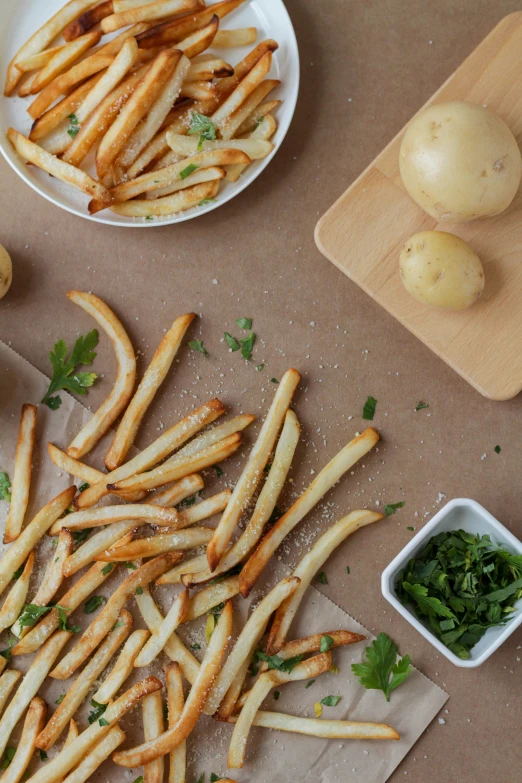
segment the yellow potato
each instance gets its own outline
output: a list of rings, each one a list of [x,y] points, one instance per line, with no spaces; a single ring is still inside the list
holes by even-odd
[[[497,115],[484,107],[465,102],[449,102],[428,107],[412,120],[403,138],[400,151],[400,170],[403,182],[412,199],[430,215],[440,221],[467,221],[500,213],[508,207],[517,192],[522,174],[521,154],[514,136],[504,121]]]
[[[0,245],[0,299],[6,294],[10,287],[12,280],[12,264],[10,256],[3,246]]]
[[[482,293],[485,283],[485,276],[479,257],[465,241],[451,233],[436,231],[423,231],[414,235],[407,241],[400,254],[400,275],[405,288],[417,301],[434,307],[458,310],[464,309],[472,305]]]

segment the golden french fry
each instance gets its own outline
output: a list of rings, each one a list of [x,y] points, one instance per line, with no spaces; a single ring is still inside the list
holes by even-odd
[[[121,13],[125,11],[135,9],[151,3],[157,0],[113,0],[113,13]]]
[[[168,727],[170,729],[174,727],[182,714],[185,702],[184,697],[180,666],[176,663],[170,663],[165,668],[165,675],[167,691]],[[185,740],[169,752],[169,768],[168,783],[185,783],[186,769],[186,742]]]
[[[157,525],[174,526],[178,521],[178,512],[174,509],[166,509],[162,507],[149,504],[128,504],[126,505],[114,505],[88,509],[70,514],[65,518],[58,520],[51,529],[51,535],[55,535],[64,527],[70,530],[79,530],[108,524],[125,520],[134,520],[136,526],[149,522]]]
[[[289,577],[278,583],[262,600],[250,616],[237,639],[235,644],[217,678],[205,704],[204,710],[206,714],[211,715],[215,713],[225,695],[231,686],[237,685],[237,676],[245,662],[249,663],[254,650],[265,631],[270,616],[284,600],[295,592],[299,584],[299,580],[294,577]],[[243,680],[239,684],[240,689]]]
[[[103,609],[91,623],[81,637],[79,641],[52,671],[50,676],[56,679],[67,679],[96,648],[115,624],[120,613],[128,599],[133,595],[139,587],[143,588],[181,559],[181,555],[177,553],[168,553],[149,561],[133,572],[119,585]]]
[[[135,38],[132,37],[127,39],[111,64],[81,104],[75,113],[80,126],[96,108],[120,83],[137,61],[139,51]]]
[[[15,458],[9,514],[5,525],[4,538],[4,544],[10,543],[16,539],[21,532],[29,497],[32,468],[32,458],[35,435],[37,411],[35,405],[25,404],[22,407]]]
[[[234,139],[228,140],[218,139],[211,141],[203,141],[201,146],[203,151],[232,150],[239,150],[243,152],[252,160],[262,159],[268,155],[273,149],[273,144],[269,141],[253,138],[246,139]],[[187,156],[191,156],[196,154],[200,142],[198,137],[194,136],[184,136],[167,131],[167,139],[170,147],[175,153]]]
[[[183,589],[172,603],[168,613],[158,629],[152,635],[138,655],[135,661],[135,667],[141,667],[150,665],[157,657],[164,647],[167,641],[180,624],[184,621],[187,613],[189,602],[189,594],[187,589]]]
[[[173,569],[164,574],[156,580],[156,584],[177,584],[182,583],[182,577],[185,573],[193,576],[197,575],[200,571],[204,571],[208,570],[208,562],[205,554],[202,554],[188,560],[184,561]],[[210,579],[212,575],[210,574],[208,578]]]
[[[101,37],[101,31],[95,31],[86,34],[71,42],[65,45],[61,50],[56,53],[42,70],[37,73],[31,83],[30,93],[34,95],[39,92],[58,76],[65,71],[88,50],[91,46],[95,46],[99,41]]]
[[[331,650],[337,647],[364,641],[367,638],[363,635],[348,631],[339,630],[335,631],[327,631],[285,643],[282,648],[278,651],[278,655],[284,660],[300,655],[316,652],[320,650],[321,641],[325,635],[329,636],[332,640]]]
[[[119,467],[124,460],[135,438],[141,422],[155,395],[166,376],[178,351],[184,336],[190,325],[196,316],[193,312],[188,314],[178,317],[163,338],[157,350],[121,420],[105,459],[106,468],[111,471]]]
[[[36,743],[37,747],[47,751],[52,747],[68,725],[70,720],[84,701],[96,680],[132,630],[133,618],[127,610],[123,610],[118,617],[116,625],[94,654],[88,663],[78,676],[72,685],[68,687],[63,700],[58,707],[45,727],[39,734]]]
[[[53,131],[56,131],[62,122],[75,112],[100,78],[102,78],[101,74],[96,74],[79,86],[71,93],[43,114],[33,123],[29,137],[31,141],[37,142],[43,139]],[[66,161],[72,163],[74,161]]]
[[[105,679],[100,687],[93,696],[93,700],[101,704],[107,704],[116,694],[133,670],[135,659],[150,635],[149,630],[139,629],[131,634],[125,643],[113,669]]]
[[[163,705],[161,694],[159,691],[145,697],[142,703],[142,708],[144,735],[146,741],[154,740],[164,732]],[[144,783],[163,783],[164,771],[164,759],[161,757],[145,765],[143,769],[143,777]]]
[[[95,563],[59,600],[59,604],[71,613],[98,587],[108,578],[110,572],[103,563]],[[54,608],[18,642],[12,650],[13,655],[20,655],[34,652],[48,639],[59,624],[59,614],[58,609]]]
[[[114,754],[113,759],[117,764],[127,767],[133,767],[148,763],[168,753],[187,738],[195,726],[203,709],[208,694],[214,682],[226,649],[231,632],[233,619],[231,602],[227,602],[220,617],[209,643],[197,677],[192,687],[182,712],[176,724],[157,738],[134,748]]]
[[[110,40],[103,46],[96,51],[105,55],[116,55],[120,50],[124,43],[130,38],[134,38],[146,31],[154,24],[142,22],[132,26]]]
[[[331,653],[326,652],[298,664],[290,672],[275,671],[262,673],[246,697],[241,712],[238,717],[231,740],[227,768],[236,769],[243,767],[249,733],[259,708],[271,689],[291,681],[296,681],[315,677],[329,670],[331,666]]]
[[[222,138],[227,140],[231,139],[237,135],[239,129],[243,123],[262,102],[270,92],[280,84],[280,80],[270,79],[265,79],[256,87],[244,101],[240,107],[231,115],[228,118],[221,128],[221,134]]]
[[[270,113],[277,108],[282,102],[281,100],[276,100],[274,99],[260,104],[246,119],[237,130],[236,136],[240,137],[244,134],[249,134],[258,128],[265,117],[266,118],[269,114],[275,125],[274,130],[278,127]],[[270,138],[272,134],[271,132],[270,136],[259,136],[259,138]]]
[[[161,690],[163,684],[155,677],[151,676],[144,679],[132,687],[109,706],[103,715],[105,725],[100,725],[100,721],[95,721],[55,757],[37,771],[30,779],[31,783],[54,783],[62,778],[82,761],[91,747],[102,740],[116,723],[143,698],[150,693]]]
[[[180,97],[183,98],[189,98],[195,101],[210,101],[215,98],[215,93],[213,84],[209,81],[196,81],[192,82],[185,82],[181,88]]]
[[[179,553],[181,560],[181,552],[185,550],[208,544],[213,532],[212,528],[200,527],[196,527],[186,530],[180,530],[174,533],[162,533],[137,540],[97,556],[97,560],[104,562],[123,562],[148,557],[155,557],[164,553]]]
[[[18,51],[8,65],[4,95],[9,96],[13,93],[22,76],[22,72],[17,67],[18,63],[43,51],[76,16],[95,4],[96,0],[72,0],[64,6],[39,29],[31,37]]]
[[[255,416],[248,414],[241,414],[226,421],[222,424],[207,430],[177,451],[173,456],[169,457],[166,463],[171,464],[202,451],[208,447],[232,435],[245,429],[255,420]]]
[[[69,729],[64,743],[64,747],[66,747],[71,744],[71,743],[79,734],[79,730],[76,721],[73,719],[71,719],[69,725]]]
[[[64,48],[64,44],[60,44],[60,45],[46,49],[17,63],[17,69],[23,73],[25,73],[44,68],[53,57],[56,54]]]
[[[243,568],[240,577],[241,594],[247,596],[272,555],[285,537],[310,511],[350,468],[360,459],[371,450],[379,440],[379,435],[373,428],[369,428],[347,444],[319,473],[308,487],[266,535],[262,540]]]
[[[264,711],[258,711],[253,721],[253,725],[282,731],[286,731],[330,739],[361,739],[397,740],[401,737],[393,728],[385,724],[366,723],[338,720],[328,720],[304,718],[280,713]],[[237,717],[228,717],[228,722],[237,723]]]
[[[277,124],[274,118],[269,114],[261,116],[262,117],[247,138],[254,139],[269,140],[273,135],[277,129]],[[230,182],[235,182],[239,177],[246,167],[246,166],[239,164],[239,165],[226,166],[227,180]]]
[[[13,625],[21,612],[25,603],[29,587],[29,583],[33,568],[35,556],[34,550],[29,554],[22,573],[13,586],[0,611],[0,632]]]
[[[125,734],[118,725],[114,725],[94,748],[85,756],[74,770],[64,779],[64,783],[85,783],[93,774],[96,770],[125,739]],[[145,696],[144,700],[151,697]]]
[[[231,599],[239,593],[239,580],[238,576],[230,576],[201,590],[190,598],[185,618],[182,622],[186,623],[196,619],[205,614],[214,607]]]
[[[171,110],[164,123],[165,127],[160,130],[152,141],[147,146],[128,170],[127,175],[127,179],[135,179],[146,168],[155,161],[159,160],[167,153],[172,153],[168,144],[166,136],[168,130],[172,129],[177,133],[184,133],[190,126],[194,104],[189,110],[185,105],[181,105]]]
[[[231,48],[249,45],[255,43],[257,36],[257,29],[254,27],[249,27],[245,28],[241,28],[228,30],[220,30],[217,34],[214,40],[214,45],[223,48]]]
[[[215,57],[210,59],[192,62],[186,76],[186,82],[207,81],[216,78],[221,78],[233,75],[234,71],[233,67],[220,58]]]
[[[0,715],[2,714],[8,699],[13,689],[22,676],[22,672],[15,669],[9,669],[0,676]]]
[[[200,0],[156,0],[156,1],[128,11],[114,14],[103,19],[101,23],[101,28],[104,33],[108,33],[113,32],[123,27],[140,22],[158,20],[174,14],[179,14],[199,9],[202,6]]]
[[[185,180],[179,181],[169,186],[153,191],[147,193],[145,197],[148,200],[152,200],[169,195],[201,183],[223,179],[226,174],[224,168],[210,167],[205,169],[201,169],[189,175]]]
[[[105,2],[98,3],[91,8],[81,14],[75,19],[63,30],[62,34],[65,41],[71,41],[76,39],[85,33],[100,22],[106,16],[114,13],[113,4],[113,0],[105,0]]]
[[[322,536],[315,541],[311,549],[302,559],[292,574],[300,578],[300,584],[293,596],[282,604],[276,612],[271,628],[267,645],[267,651],[270,655],[275,653],[282,647],[304,595],[314,576],[331,554],[347,537],[360,528],[384,518],[382,514],[366,510],[357,510],[344,517],[327,530]]]
[[[37,736],[44,724],[47,710],[46,702],[40,697],[36,696],[31,700],[27,714],[24,723],[22,734],[14,757],[7,769],[2,776],[3,783],[19,783],[23,777],[25,772],[31,761],[36,748],[35,741]]]
[[[176,43],[176,48],[180,49],[191,60],[195,57],[203,53],[212,43],[218,31],[219,25],[219,16],[214,13],[208,24]]]
[[[190,651],[186,647],[176,633],[173,633],[167,642],[164,647],[164,651],[171,660],[178,663],[186,679],[193,685],[199,673],[200,664]],[[155,603],[148,589],[144,588],[142,593],[136,596],[136,602],[145,622],[152,633],[156,632],[162,623],[164,618]]]
[[[26,527],[0,560],[0,594],[4,591],[13,574],[25,561],[40,539],[52,525],[65,511],[70,504],[77,489],[73,486],[65,490],[44,506],[41,510]]]
[[[0,719],[0,755],[3,755],[13,729],[40,688],[55,660],[71,635],[68,631],[58,631],[46,642],[37,655],[30,666],[14,696]]]
[[[95,180],[86,173],[60,160],[10,127],[7,133],[8,138],[16,152],[24,159],[40,168],[60,180],[69,183],[78,189],[104,203],[108,203],[110,197],[107,190],[102,184]]]
[[[234,489],[232,497],[215,531],[213,538],[207,548],[207,555],[210,569],[214,570],[223,556],[242,513],[252,498],[263,475],[263,471],[267,463],[283,424],[293,396],[301,377],[297,370],[291,368],[283,375],[265,420],[250,454],[246,465]]]
[[[114,348],[118,365],[118,370],[116,380],[110,394],[87,423],[75,437],[67,450],[68,455],[78,459],[89,452],[105,433],[126,406],[132,394],[136,371],[136,362],[133,348],[124,327],[114,313],[103,301],[93,294],[77,291],[68,291],[67,297],[93,317],[108,336]]]
[[[262,81],[270,69],[272,61],[272,52],[268,50],[259,60],[252,69],[241,81],[230,95],[226,99],[214,113],[211,118],[217,128],[224,129],[229,121],[232,115],[240,109],[253,91]]]
[[[103,480],[87,489],[76,498],[75,505],[78,509],[90,507],[108,493],[107,485],[117,483],[148,469],[162,460],[182,445],[194,435],[225,412],[225,407],[219,400],[213,399],[198,408],[179,422],[167,430],[155,441],[134,458],[105,476]]]
[[[75,459],[64,452],[52,443],[48,442],[47,446],[50,459],[56,466],[84,482],[91,484],[95,483],[101,480],[105,474]]]
[[[245,0],[225,0],[221,2],[214,3],[204,10],[159,24],[140,34],[137,38],[140,48],[147,49],[180,41],[210,23],[213,16],[217,15],[220,19],[241,5]]]

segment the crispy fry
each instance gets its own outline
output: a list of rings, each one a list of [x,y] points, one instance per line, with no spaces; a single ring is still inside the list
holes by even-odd
[[[78,676],[72,685],[68,687],[64,698],[45,727],[38,736],[36,743],[37,747],[47,751],[52,747],[68,725],[70,720],[84,701],[92,686],[118,649],[132,630],[133,622],[132,616],[127,610],[123,610],[118,617],[117,625],[107,637]]]
[[[96,108],[120,83],[137,61],[139,51],[135,38],[130,38],[126,40],[121,49],[107,70],[86,97],[78,109],[76,113],[78,124],[82,124]]]
[[[34,563],[35,555],[34,550],[29,554],[22,573],[13,586],[0,611],[0,632],[13,625],[21,612],[25,603],[29,587],[30,579]]]
[[[168,216],[198,206],[215,199],[219,188],[219,182],[212,181],[190,187],[168,196],[156,200],[138,199],[116,204],[110,207],[111,211],[124,216],[147,218],[157,216]]]
[[[254,139],[269,140],[277,129],[277,124],[273,117],[269,114],[262,117],[247,138]],[[247,166],[239,164],[226,167],[227,179],[230,182],[235,182]]]
[[[8,699],[13,689],[22,676],[22,672],[15,669],[9,669],[0,676],[0,715],[2,714]]]
[[[22,409],[15,458],[9,514],[5,525],[4,538],[4,544],[11,543],[20,535],[22,528],[29,497],[32,468],[32,458],[35,435],[37,412],[35,405],[23,404]]]
[[[180,94],[181,98],[189,98],[196,101],[211,101],[215,96],[214,85],[209,81],[195,81],[193,82],[185,82],[182,87]]]
[[[61,44],[54,47],[48,48],[43,51],[29,57],[17,63],[17,69],[24,73],[44,68],[53,57],[56,54],[64,48],[65,44]]]
[[[180,41],[209,23],[214,15],[217,15],[220,19],[241,5],[245,0],[223,0],[225,1],[211,4],[208,8],[155,26],[141,34],[137,38],[140,47],[145,49]]]
[[[106,466],[110,471],[114,470],[122,464],[135,438],[142,420],[160,386],[164,380],[172,364],[187,330],[196,316],[193,312],[188,314],[178,317],[163,338],[157,350],[121,420],[105,459]]]
[[[186,76],[186,82],[207,81],[216,78],[221,78],[233,75],[234,71],[233,67],[220,58],[217,57],[206,60],[196,61],[191,64]]]
[[[103,563],[95,563],[59,600],[59,604],[67,609],[72,613],[88,596],[108,578],[110,572],[105,567]],[[54,608],[18,642],[13,649],[13,655],[20,655],[34,652],[48,639],[59,624],[59,614],[58,609]]]
[[[232,497],[217,527],[213,537],[207,548],[207,555],[210,569],[214,571],[224,554],[243,511],[252,498],[263,475],[263,471],[267,463],[283,424],[293,396],[301,377],[296,369],[290,369],[283,376],[277,390],[256,442],[253,447],[246,465],[234,489]]]
[[[67,297],[93,317],[106,333],[113,345],[118,365],[118,370],[115,383],[109,395],[88,422],[75,437],[67,450],[68,455],[78,459],[89,452],[105,433],[126,406],[132,394],[135,379],[136,367],[136,361],[132,345],[123,326],[112,310],[98,297],[90,293],[75,291],[68,291]]]
[[[64,743],[64,747],[66,747],[71,744],[71,743],[79,734],[79,730],[76,722],[74,719],[70,719],[69,728],[67,736]]]
[[[113,0],[113,4],[114,8],[113,13],[119,13],[136,8],[138,8],[156,1],[157,0]]]
[[[97,556],[97,560],[104,562],[124,562],[140,558],[155,557],[163,553],[175,553],[207,544],[211,537],[213,532],[212,528],[200,527],[196,527],[186,530],[181,530],[175,533],[162,533],[137,540]]]
[[[6,771],[2,776],[3,783],[20,783],[36,749],[35,740],[37,736],[44,724],[47,710],[46,702],[40,697],[36,696],[31,700],[27,714],[24,723],[22,734],[14,757]]]
[[[125,739],[125,734],[118,725],[114,725],[108,732],[81,761],[75,769],[65,778],[64,783],[85,783],[93,774],[96,770]],[[151,697],[145,696],[144,700]]]
[[[201,590],[191,597],[188,606],[186,615],[183,621],[184,623],[192,621],[205,614],[214,607],[236,596],[239,592],[239,580],[238,576],[230,576]]]
[[[236,723],[230,744],[227,767],[233,769],[242,768],[244,761],[249,733],[259,708],[271,689],[288,682],[306,679],[317,676],[331,668],[331,653],[326,652],[298,664],[289,672],[272,671],[261,674],[246,698],[240,714]]]
[[[210,167],[205,169],[201,169],[191,174],[183,180],[181,180],[169,186],[156,190],[147,193],[145,197],[148,200],[153,200],[179,191],[200,183],[223,179],[226,175],[224,168]]]
[[[231,435],[244,430],[255,420],[255,416],[248,414],[241,414],[228,420],[221,424],[207,430],[184,446],[166,461],[169,465],[173,463],[202,451],[213,444],[223,440]]]
[[[17,67],[17,63],[43,51],[76,16],[94,4],[95,0],[72,0],[64,6],[39,29],[31,37],[18,51],[8,66],[4,94],[7,96],[12,95],[23,74]]]
[[[262,540],[243,568],[240,577],[241,594],[247,596],[272,555],[285,537],[310,511],[347,471],[378,442],[380,436],[373,428],[369,428],[347,444],[320,472],[309,486]]]
[[[185,38],[176,43],[176,47],[183,51],[186,56],[191,59],[203,53],[212,43],[218,31],[219,25],[219,16],[214,14],[207,25],[189,35]]]
[[[47,446],[50,459],[56,466],[84,482],[91,484],[96,483],[102,479],[105,474],[75,459],[64,452],[52,443],[48,442]]]
[[[80,15],[75,19],[63,30],[62,34],[65,41],[73,41],[96,25],[104,18],[114,12],[113,5],[113,0],[106,0],[97,4]]]
[[[192,687],[180,717],[175,725],[157,738],[141,745],[115,754],[112,759],[121,766],[132,767],[149,763],[169,752],[186,739],[195,726],[203,709],[206,698],[214,682],[227,646],[232,629],[232,603],[227,601],[210,641],[197,677]]]
[[[360,528],[384,518],[382,514],[366,510],[352,512],[344,517],[331,527],[319,538],[315,541],[311,549],[302,559],[292,574],[301,580],[298,588],[290,599],[284,602],[277,610],[271,628],[267,645],[267,653],[274,654],[281,648],[285,640],[303,597],[314,576],[331,554],[347,537]]]
[[[131,634],[127,640],[111,672],[105,679],[100,687],[92,697],[94,701],[103,704],[107,704],[116,694],[133,670],[136,657],[150,635],[149,630],[139,629]]]
[[[151,676],[144,679],[132,687],[107,708],[103,716],[105,725],[100,725],[99,721],[94,722],[55,757],[37,771],[30,779],[31,783],[54,783],[79,764],[91,747],[101,741],[118,721],[143,698],[150,693],[161,690],[163,684],[155,677]]]
[[[13,729],[38,691],[59,653],[70,637],[71,633],[64,631],[59,631],[48,640],[38,653],[24,677],[15,695],[0,719],[0,755],[3,755]]]
[[[289,577],[278,583],[263,599],[249,617],[224,665],[217,678],[205,704],[205,713],[211,715],[215,713],[228,690],[234,683],[237,676],[246,660],[250,661],[253,652],[265,631],[269,618],[283,600],[293,594],[299,585],[299,580],[294,577]],[[242,679],[238,686],[242,687]]]
[[[64,527],[70,530],[79,530],[103,525],[124,520],[134,520],[135,526],[149,522],[159,525],[172,526],[178,522],[178,512],[174,509],[166,509],[159,506],[148,504],[128,504],[126,505],[114,505],[94,508],[72,513],[65,518],[58,520],[51,529],[51,535],[55,535]]]
[[[195,682],[199,672],[200,664],[190,651],[187,649],[176,633],[173,633],[163,648],[168,657],[174,662],[178,663],[186,679],[192,684]],[[151,632],[157,631],[164,619],[163,616],[156,605],[148,589],[144,588],[143,593],[136,595],[136,602],[144,620]]]
[[[82,36],[76,40],[67,44],[59,51],[54,55],[44,68],[37,73],[31,83],[30,93],[34,95],[39,92],[58,76],[65,71],[91,47],[96,45],[99,41],[101,37],[101,31],[94,31]]]
[[[236,139],[228,140],[218,139],[211,141],[203,141],[202,146],[202,151],[233,150],[240,150],[245,153],[251,160],[261,159],[267,156],[273,149],[273,144],[269,141],[253,138],[246,139]],[[199,142],[198,136],[184,136],[167,131],[167,136],[168,142],[171,148],[175,153],[187,156],[191,156],[196,154]]]
[[[275,100],[275,99],[260,104],[246,119],[237,130],[236,135],[240,137],[244,134],[250,133],[255,130],[269,114],[275,124],[275,121],[270,113],[278,107],[283,102],[280,100]],[[270,136],[260,136],[260,138],[270,138]]]
[[[255,43],[257,36],[257,29],[254,27],[249,27],[245,28],[241,28],[228,30],[223,30],[218,32],[214,40],[214,45],[223,48],[231,48],[249,45]]]
[[[66,182],[103,203],[108,203],[110,196],[105,187],[86,173],[60,160],[13,129],[9,127],[7,136],[13,147],[22,158],[40,168],[60,180]]]
[[[338,647],[363,641],[367,638],[363,635],[348,631],[338,630],[336,631],[327,631],[285,643],[277,653],[283,660],[294,657],[298,655],[316,652],[320,651],[321,639],[327,634],[333,641],[331,649]]]
[[[58,518],[62,515],[73,499],[76,489],[73,485],[62,492],[43,507],[3,556],[0,561],[0,594],[4,591],[13,574],[24,562],[41,538]]]
[[[163,573],[182,558],[179,553],[167,553],[146,563],[128,576],[117,588],[103,609],[91,623],[81,637],[79,641],[52,671],[50,676],[56,679],[66,679],[72,675],[86,658],[94,651],[114,625],[127,600],[135,593],[138,587],[143,587]]]
[[[200,571],[208,569],[208,563],[206,557],[206,553],[195,557],[189,560],[184,561],[173,569],[162,575],[155,583],[159,585],[164,584],[177,584],[182,583],[182,575],[186,573],[193,575],[198,574]]]
[[[243,123],[262,102],[270,92],[280,84],[280,80],[270,79],[265,79],[254,89],[239,108],[231,115],[228,118],[221,128],[221,134],[222,138],[228,140],[236,136],[239,128]]]
[[[198,9],[201,5],[200,0],[156,0],[156,1],[131,10],[109,16],[102,20],[101,25],[103,33],[109,33],[131,24],[146,21],[152,21],[164,18],[170,15],[183,13]]]
[[[213,399],[198,408],[179,422],[167,430],[155,441],[134,458],[110,473],[101,481],[87,489],[76,498],[75,505],[78,509],[90,507],[108,493],[107,484],[113,484],[150,468],[162,460],[182,445],[205,426],[212,422],[225,412],[225,407],[219,400]]]
[[[100,74],[96,74],[82,84],[58,103],[43,114],[33,123],[29,137],[31,141],[37,142],[41,140],[53,131],[57,130],[61,123],[76,111],[97,82],[103,76]]]
[[[164,732],[163,707],[161,693],[158,691],[146,697],[142,703],[142,708],[144,735],[146,741],[154,740]],[[143,766],[143,775],[144,783],[163,783],[164,771],[164,759],[161,757]]]
[[[185,702],[184,697],[180,666],[176,663],[170,663],[165,668],[165,675],[167,691],[168,727],[170,729],[174,727],[182,714]],[[185,783],[186,767],[186,742],[185,740],[169,752],[169,768],[168,783]]]
[[[253,721],[253,725],[266,728],[292,732],[329,739],[360,739],[397,740],[401,737],[393,728],[385,724],[365,723],[337,720],[310,719],[274,712],[258,711]],[[236,716],[228,718],[228,722],[233,723],[237,722]]]
[[[230,118],[244,103],[252,92],[262,81],[270,69],[272,61],[272,52],[268,50],[259,60],[252,69],[242,80],[228,97],[214,113],[211,118],[215,125],[221,129],[225,128]]]
[[[184,621],[187,614],[189,603],[189,594],[187,589],[183,589],[172,603],[168,613],[158,629],[152,635],[138,655],[134,663],[135,667],[141,667],[150,665],[156,658],[162,650],[170,637],[180,624]]]

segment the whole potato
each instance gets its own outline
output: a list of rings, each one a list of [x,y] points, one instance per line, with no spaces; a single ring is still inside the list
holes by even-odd
[[[481,106],[466,102],[450,102],[429,106],[411,121],[402,140],[400,151],[400,170],[403,182],[412,199],[430,215],[440,221],[467,221],[500,213],[508,207],[517,192],[522,177],[522,163],[520,151],[515,138],[506,123],[495,113]]]
[[[0,245],[0,299],[7,293],[12,281],[12,264],[11,259],[8,253],[2,245]]]
[[[423,231],[414,235],[407,241],[400,254],[400,275],[405,288],[417,301],[434,307],[458,310],[464,309],[472,305],[482,293],[485,283],[485,275],[479,258],[473,250],[464,240],[450,233],[437,231]]]

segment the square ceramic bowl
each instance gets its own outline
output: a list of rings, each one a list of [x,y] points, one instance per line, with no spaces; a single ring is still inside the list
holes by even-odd
[[[493,543],[498,543],[517,554],[522,554],[522,543],[482,506],[474,500],[459,497],[450,501],[439,511],[394,559],[382,573],[381,584],[382,594],[391,605],[435,647],[456,666],[473,669],[483,663],[522,623],[522,598],[514,604],[516,611],[507,625],[490,628],[471,650],[469,659],[463,660],[450,651],[414,613],[409,607],[402,604],[396,595],[395,586],[397,576],[411,558],[421,551],[431,537],[445,531],[461,529],[474,534],[489,534]]]

